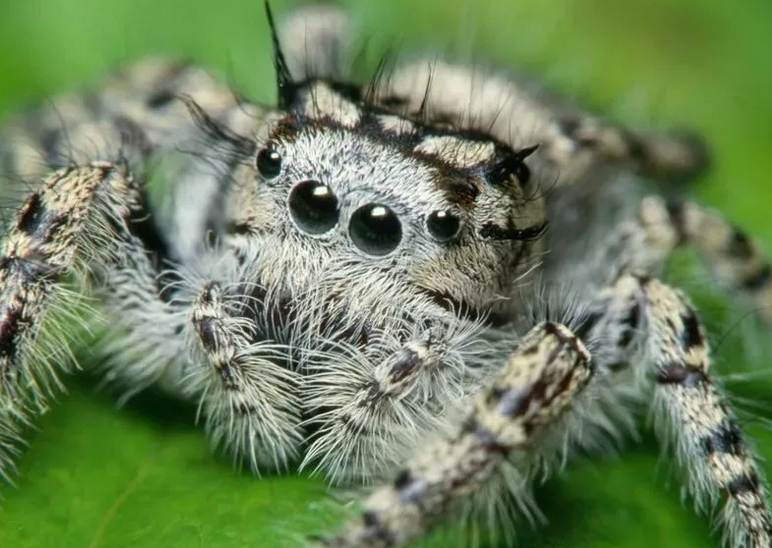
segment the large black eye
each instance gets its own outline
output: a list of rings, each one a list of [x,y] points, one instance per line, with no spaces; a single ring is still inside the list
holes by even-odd
[[[379,204],[368,204],[357,209],[352,215],[349,226],[349,232],[353,242],[360,249],[369,255],[380,256],[386,255],[398,247],[402,236],[401,224],[395,213],[387,206]]]
[[[338,218],[338,201],[330,188],[318,181],[308,180],[296,184],[289,194],[288,203],[291,216],[299,228],[310,234],[321,234],[327,232],[337,224]]]
[[[451,213],[446,211],[434,211],[429,216],[426,222],[427,228],[431,235],[437,240],[441,242],[449,241],[457,235],[460,229],[460,219]]]
[[[259,172],[264,178],[269,179],[275,178],[280,173],[282,164],[282,156],[273,144],[269,144],[258,151],[256,162],[256,166]]]

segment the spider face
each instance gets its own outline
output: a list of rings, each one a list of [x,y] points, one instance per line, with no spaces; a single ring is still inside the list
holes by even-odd
[[[767,548],[772,544],[772,514],[765,480],[711,365],[707,336],[695,308],[683,293],[655,278],[676,246],[693,245],[724,284],[749,301],[769,321],[772,298],[772,266],[752,240],[719,214],[690,202],[637,196],[640,175],[676,180],[692,177],[704,166],[704,147],[673,133],[619,127],[552,97],[541,96],[528,81],[473,65],[398,63],[390,77],[361,85],[350,81],[335,56],[346,48],[347,18],[334,7],[318,5],[301,10],[278,32],[269,8],[279,100],[275,108],[239,99],[197,67],[162,60],[148,61],[117,75],[96,92],[61,98],[19,119],[1,151],[7,180],[24,181],[24,194],[0,244],[0,478],[12,471],[21,435],[59,381],[56,374],[69,355],[67,329],[74,305],[72,281],[84,272],[97,314],[110,318],[104,343],[109,380],[123,380],[130,395],[154,384],[195,405],[212,442],[258,471],[295,466],[318,469],[331,482],[380,483],[354,519],[323,543],[330,548],[405,547],[441,524],[482,511],[488,522],[510,526],[515,512],[533,513],[530,485],[580,450],[601,450],[628,432],[641,402],[649,404],[663,442],[686,468],[687,489],[701,501],[722,503],[732,547]],[[155,160],[185,150],[179,170],[163,170],[165,201],[151,200],[145,182]],[[278,44],[281,33],[298,61],[290,66]]]
[[[313,265],[313,277],[284,283],[307,291],[329,277],[340,281],[342,271],[348,285],[395,287],[408,292],[424,307],[427,302],[484,313],[503,296],[509,296],[523,268],[534,256],[546,222],[538,194],[533,190],[525,158],[533,150],[515,151],[483,134],[463,134],[421,122],[341,93],[325,81],[315,81],[293,91],[294,104],[273,122],[265,137],[254,146],[252,181],[248,176],[237,190],[240,198],[233,200],[233,216],[244,215],[244,202],[251,203],[250,219],[230,222],[253,239],[238,238],[238,246],[261,248],[260,270],[308,272],[307,265]],[[289,250],[303,248],[304,268],[295,265],[299,255]],[[373,313],[369,302],[361,311],[365,316]]]

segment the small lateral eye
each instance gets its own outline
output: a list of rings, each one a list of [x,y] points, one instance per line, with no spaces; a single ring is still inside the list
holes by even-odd
[[[296,184],[289,194],[288,203],[290,214],[293,220],[300,229],[307,233],[316,235],[325,233],[332,229],[337,223],[339,214],[338,207],[338,201],[329,186],[318,181],[308,180]]]
[[[362,251],[373,256],[385,256],[397,248],[401,242],[402,234],[401,224],[398,217],[388,206],[380,204],[369,204],[361,207],[354,212],[349,222],[349,234],[354,244]]]
[[[256,166],[260,175],[267,179],[275,178],[280,173],[282,165],[282,159],[281,155],[274,144],[270,143],[259,150],[256,160]]]
[[[438,210],[431,213],[427,218],[426,225],[429,232],[438,242],[446,242],[458,235],[461,226],[460,219],[455,215],[447,211]]]

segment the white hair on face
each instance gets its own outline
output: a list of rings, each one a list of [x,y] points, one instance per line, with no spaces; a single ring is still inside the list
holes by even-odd
[[[718,278],[767,312],[772,298],[772,268],[755,243],[722,216],[692,203],[640,197],[640,175],[664,179],[693,176],[705,164],[704,150],[688,138],[620,127],[569,106],[508,73],[446,61],[381,63],[368,85],[352,82],[348,71],[349,20],[334,7],[313,5],[290,16],[278,32],[268,5],[278,96],[276,108],[246,102],[193,65],[162,60],[142,63],[109,80],[98,93],[68,96],[23,119],[0,155],[18,179],[44,177],[25,197],[3,237],[0,275],[0,477],[11,473],[21,430],[60,385],[55,368],[66,369],[70,334],[59,331],[80,304],[69,278],[94,288],[91,315],[104,319],[107,380],[126,386],[124,399],[153,384],[196,404],[210,441],[256,472],[293,466],[323,474],[330,483],[381,484],[331,545],[367,548],[422,536],[442,521],[479,515],[508,542],[516,515],[540,521],[530,488],[580,453],[613,452],[625,435],[634,435],[639,402],[651,403],[659,434],[687,468],[686,486],[701,505],[725,497],[724,518],[733,546],[768,546],[772,531],[766,483],[710,366],[708,342],[696,311],[683,294],[652,277],[676,246],[690,243],[700,251]],[[156,158],[171,151],[182,152],[158,170],[170,183],[147,194],[144,182]]]

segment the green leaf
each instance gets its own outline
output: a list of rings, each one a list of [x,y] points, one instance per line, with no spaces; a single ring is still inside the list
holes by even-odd
[[[476,51],[506,66],[517,65],[548,75],[548,82],[629,123],[690,126],[702,130],[714,147],[715,172],[694,190],[700,200],[720,208],[771,247],[772,223],[768,223],[772,166],[772,72],[769,61],[772,6],[765,0],[730,3],[720,0],[566,0],[561,2],[490,0],[479,6],[474,0],[398,1],[351,3],[374,44],[445,45],[460,53],[473,37]],[[96,391],[91,379],[68,379],[69,391],[30,435],[16,488],[3,487],[0,545],[14,548],[223,547],[292,545],[302,535],[330,528],[341,518],[321,480],[294,476],[257,478],[233,470],[228,461],[211,456],[203,433],[194,426],[194,410],[149,393],[118,410],[111,395]],[[258,0],[120,0],[5,0],[0,7],[0,113],[96,78],[118,62],[160,52],[182,54],[230,72],[234,83],[262,101],[270,101],[274,89],[263,8]],[[536,491],[548,525],[519,527],[519,545],[534,548],[632,547],[669,546],[687,548],[717,545],[708,518],[694,516],[691,501],[681,502],[677,479],[650,439],[630,444],[616,457],[580,461]],[[728,302],[705,291],[706,276],[682,273],[674,280],[686,283],[706,313],[719,346],[717,367],[724,371],[762,370],[765,360],[748,358],[736,329],[724,341],[733,317]],[[771,385],[730,385],[745,398],[764,403]],[[772,435],[761,427],[750,427],[761,454],[772,455]],[[444,546],[448,536],[434,540],[434,546]]]

